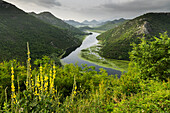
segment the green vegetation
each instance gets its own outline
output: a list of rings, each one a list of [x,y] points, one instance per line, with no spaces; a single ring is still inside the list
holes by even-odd
[[[93,30],[93,28],[88,26],[82,26],[84,27],[80,27],[78,28],[82,31]]]
[[[50,25],[30,15],[19,9],[13,5],[3,1],[0,4],[0,56],[0,61],[14,59],[14,58],[20,61],[25,62],[26,60],[26,51],[25,46],[26,48],[26,42],[29,42],[31,46],[32,57],[32,61],[33,61],[38,58],[42,58],[43,55],[47,55],[51,57],[54,57],[55,59],[63,53],[66,49],[76,47],[80,45],[81,45],[81,41],[77,38],[74,37],[71,32],[68,32],[68,30],[61,29]]]
[[[140,75],[144,79],[150,78],[158,80],[166,80],[166,78],[170,77],[170,72],[169,74],[168,69],[170,69],[170,39],[166,33],[162,34],[161,33],[159,38],[155,37],[154,36],[155,41],[147,41],[144,37],[142,40],[141,44],[138,45],[134,44],[133,45],[133,50],[130,54],[130,57],[133,62],[134,60],[134,65],[137,69],[137,71]]]
[[[170,63],[169,65],[170,58],[168,57],[170,53],[170,39],[165,33],[152,42],[143,39],[141,44],[135,45],[134,43],[133,51],[130,53],[131,59],[129,66],[128,72],[122,75],[120,79],[113,75],[108,76],[107,72],[102,69],[98,72],[94,71],[95,67],[87,67],[85,64],[83,69],[77,66],[72,64],[66,65],[62,67],[55,66],[54,62],[47,57],[42,58],[35,61],[34,64],[38,66],[33,68],[32,69],[30,61],[31,60],[30,56],[29,45],[28,50],[27,68],[15,60],[9,62],[3,61],[5,62],[0,63],[0,94],[1,92],[0,98],[1,112],[40,112],[44,113],[51,112],[69,112],[73,113],[82,112],[88,113],[91,112],[95,113],[102,112],[137,112],[170,112],[170,84],[169,86],[170,78],[169,79],[170,74],[167,70],[169,69]]]
[[[100,55],[106,58],[118,59],[129,60],[129,56],[128,51],[129,53],[132,49],[132,46],[129,45],[132,43],[140,43],[140,38],[141,38],[144,34],[147,39],[151,39],[152,36],[159,36],[159,33],[164,33],[162,32],[168,31],[169,34],[170,32],[170,13],[147,13],[149,14],[145,14],[127,22],[119,26],[104,33],[97,37],[97,39],[102,41],[103,42],[103,46],[101,50],[100,51]],[[139,38],[136,37],[141,37]]]
[[[129,61],[119,60],[104,58],[101,57],[98,52],[99,52],[100,48],[99,50],[100,46],[93,46],[87,49],[83,49],[80,54],[80,58],[83,58],[81,59],[86,60],[95,64],[105,67],[115,69],[115,70],[126,71],[128,70],[128,65]]]
[[[66,29],[70,32],[71,32],[75,35],[84,35],[85,33],[79,30],[79,29],[72,26],[66,23],[62,20],[56,17],[52,14],[49,12],[43,12],[39,14],[37,14],[33,12],[29,14],[32,15],[37,18],[45,22],[46,23],[47,23],[56,27],[58,27],[62,29]]]
[[[112,29],[119,26],[120,25],[128,21],[122,18],[118,20],[109,21],[105,23],[105,24],[94,28],[94,30],[98,30],[105,31]]]

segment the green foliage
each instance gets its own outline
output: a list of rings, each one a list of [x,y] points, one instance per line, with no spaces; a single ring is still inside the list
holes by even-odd
[[[15,76],[15,80],[14,83],[17,84],[17,77],[19,77],[20,83],[20,85],[22,85],[21,91],[22,90],[25,88],[24,82],[26,77],[26,70],[25,66],[21,65],[20,62],[15,61],[17,60],[10,60],[9,62],[5,61],[1,63],[0,64],[0,96],[1,94],[0,102],[0,106],[2,106],[3,102],[4,100],[5,102],[5,92],[4,92],[5,90],[3,89],[7,88],[7,92],[8,96],[10,96],[11,90],[11,64],[15,65],[14,66],[15,74],[18,76]],[[16,87],[17,89],[17,86]]]
[[[165,82],[166,81],[145,80],[140,78],[137,73],[135,73],[136,68],[129,69],[128,73],[122,75],[120,79],[112,75],[108,76],[107,72],[103,69],[100,69],[100,72],[94,71],[94,67],[87,67],[85,64],[83,70],[82,68],[72,64],[68,64],[63,67],[55,67],[56,72],[55,79],[54,83],[55,93],[50,93],[50,88],[45,92],[40,93],[39,95],[35,95],[34,91],[29,89],[25,89],[25,85],[20,85],[22,90],[20,92],[16,91],[16,97],[17,103],[15,103],[13,109],[11,108],[10,91],[8,91],[8,102],[4,101],[5,88],[6,86],[10,87],[10,83],[6,85],[6,82],[1,82],[3,87],[1,90],[3,95],[0,96],[4,98],[1,102],[2,107],[0,111],[5,112],[17,111],[24,112],[73,112],[71,113],[80,112],[168,112],[170,109],[169,80]],[[49,73],[53,66],[53,62],[47,57],[45,57],[41,60],[36,60],[35,63],[37,65],[41,64],[42,68],[42,72],[37,67],[31,72],[35,81],[34,76],[41,75],[50,77]],[[26,68],[18,64],[15,59],[14,67],[14,71],[15,79],[16,81],[16,76],[21,74],[26,76]],[[4,71],[0,71],[1,72],[7,72],[6,74],[0,75],[1,79],[4,76],[10,76],[10,66]],[[11,64],[11,62],[7,62],[5,63],[1,63],[1,68]],[[23,78],[25,79],[21,79],[20,82],[26,81],[26,77]],[[10,77],[5,80],[10,82]],[[21,66],[23,70],[19,70]],[[47,82],[44,78],[44,83]],[[48,84],[48,89],[50,86]],[[15,81],[15,85],[17,84]]]
[[[143,37],[144,34],[146,38],[149,39],[153,36],[159,36],[159,33],[164,33],[166,30],[169,34],[170,32],[170,22],[169,24],[170,18],[170,14],[168,13],[148,13],[131,20],[130,20],[123,24],[113,29],[109,30],[106,32],[97,37],[97,39],[102,41],[103,45],[102,49],[100,51],[100,55],[105,57],[106,58],[120,59],[125,60],[129,60],[129,56],[128,51],[129,53],[132,49],[133,48],[129,45],[134,42],[138,44],[140,43],[140,39],[136,37]]]
[[[156,79],[165,80],[170,76],[170,72],[167,70],[170,69],[170,39],[167,34],[168,33],[163,33],[165,34],[160,34],[160,38],[154,37],[154,41],[148,41],[144,38],[142,39],[140,44],[136,45],[137,44],[133,44],[133,50],[130,54],[131,61],[134,63],[134,67],[136,67],[139,74],[143,79],[151,78]]]

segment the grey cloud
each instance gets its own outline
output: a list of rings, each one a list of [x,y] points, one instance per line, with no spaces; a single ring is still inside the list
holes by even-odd
[[[134,0],[128,1],[130,0],[124,0],[124,2],[115,2],[112,0],[107,0],[109,1],[104,3],[97,5],[99,6],[86,8],[81,8],[78,10],[76,11],[82,14],[86,15],[87,18],[96,18],[100,20],[103,19],[110,19],[127,18],[132,18],[136,17],[145,13],[152,12],[165,12],[170,11],[170,0]]]
[[[14,0],[17,2],[32,3],[33,3],[39,6],[47,7],[48,8],[56,6],[61,6],[61,3],[57,0]]]
[[[38,12],[46,10],[50,11],[53,13],[58,17],[60,17],[64,19],[74,19],[79,20],[81,21],[85,19],[90,20],[95,19],[99,20],[103,20],[123,18],[128,18],[130,19],[138,16],[148,12],[170,12],[170,0],[4,0],[6,1],[10,1],[18,6],[28,12],[33,11]]]
[[[136,0],[132,1],[119,4],[113,3],[100,5],[99,8],[104,8],[105,10],[109,10],[123,12],[121,11],[130,12],[138,12],[147,11],[151,10],[150,11],[164,10],[168,10],[170,9],[169,5],[170,7],[170,0]]]
[[[39,2],[37,3],[43,6],[48,7],[61,6],[61,3],[55,0],[37,0]],[[35,0],[34,0],[34,1],[35,1]]]

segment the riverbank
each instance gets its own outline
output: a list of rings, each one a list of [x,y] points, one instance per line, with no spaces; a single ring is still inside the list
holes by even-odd
[[[82,43],[79,45],[74,47],[71,47],[67,49],[63,52],[64,53],[60,55],[59,58],[60,59],[61,59],[68,56],[68,55],[74,51],[79,47],[80,47]],[[80,35],[75,38],[77,38],[81,40],[81,42],[83,42],[83,41],[86,37],[90,35],[90,34],[86,35],[81,35],[80,37]]]
[[[99,30],[91,29],[92,30],[87,30],[91,32],[102,33],[107,32],[103,30]]]
[[[122,60],[108,59],[101,57],[98,52],[100,48],[100,45],[97,45],[93,46],[89,48],[81,50],[81,53],[79,55],[80,58],[87,61],[95,64],[101,66],[108,68],[110,68],[121,71],[128,71],[128,67],[129,61]]]

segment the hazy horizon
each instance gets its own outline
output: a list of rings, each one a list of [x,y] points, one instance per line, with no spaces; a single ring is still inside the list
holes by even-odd
[[[31,12],[40,13],[46,11],[50,12],[57,17],[64,20],[73,20],[77,21],[82,22],[85,20],[91,21],[92,20],[102,21],[118,19],[122,18],[129,19],[136,17],[145,13],[152,12],[170,12],[170,1],[168,0],[156,0],[152,1],[144,0],[116,0],[118,1],[112,0],[85,0],[87,1],[81,0],[3,0],[5,1],[13,4],[17,7],[25,11],[26,12]]]

